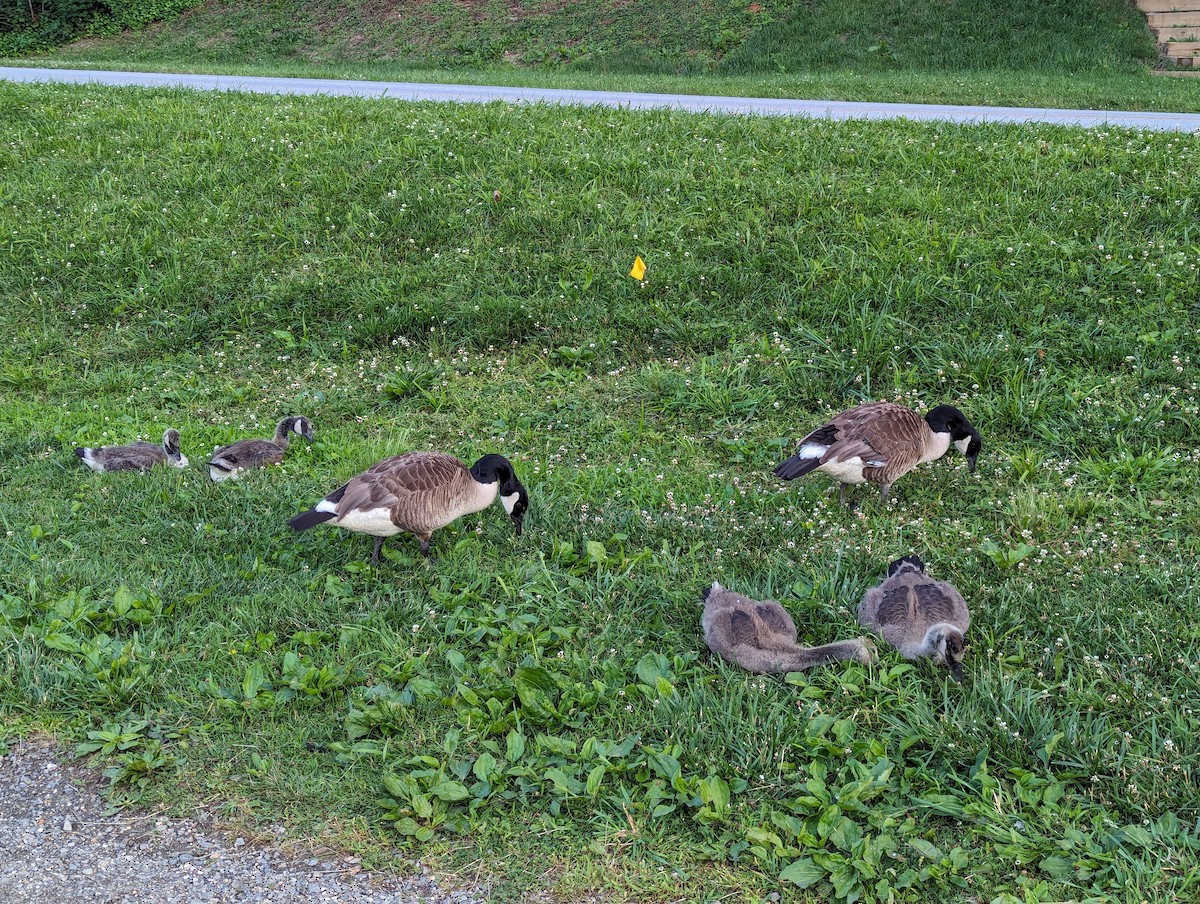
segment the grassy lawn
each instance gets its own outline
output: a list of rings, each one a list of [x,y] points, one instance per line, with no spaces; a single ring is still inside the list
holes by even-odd
[[[464,882],[496,876],[498,900],[538,887],[569,901],[588,888],[635,900],[757,900],[778,889],[787,901],[1195,901],[1198,885],[1200,625],[1196,566],[1200,533],[1196,142],[1184,137],[1122,131],[778,121],[495,105],[478,107],[0,85],[0,497],[0,742],[40,728],[87,747],[110,772],[114,805],[213,806],[247,830],[277,821],[387,866],[419,859]],[[973,606],[964,684],[885,649],[876,667],[846,664],[774,680],[728,668],[702,648],[699,592],[712,581],[785,604],[810,644],[858,635],[853,610],[892,557],[917,552]],[[379,571],[368,566],[371,539],[322,528],[295,536],[285,520],[381,456],[418,448],[510,455],[533,498],[523,538],[493,509],[434,535],[435,563],[398,538]],[[820,477],[781,486],[769,472],[804,432],[838,409],[876,398],[962,407],[985,439],[976,475],[955,455],[904,478],[886,507],[867,489],[851,512]],[[211,484],[201,464],[214,445],[269,431],[287,413],[312,417],[317,442],[292,447],[283,464],[234,484]],[[93,475],[70,452],[74,446],[157,438],[168,424],[181,429],[188,471]],[[636,254],[649,266],[642,283],[626,276]]]
[[[1195,80],[1154,78],[1156,53],[1143,17],[1123,0],[1029,4],[1026,0],[963,0],[951,5],[933,0],[823,0],[813,3],[703,1],[682,7],[628,0],[590,0],[576,3],[528,2],[333,3],[328,0],[242,4],[211,0],[171,22],[113,36],[84,39],[37,58],[38,65],[540,86],[726,95],[1184,111],[1200,111],[1200,85]]]

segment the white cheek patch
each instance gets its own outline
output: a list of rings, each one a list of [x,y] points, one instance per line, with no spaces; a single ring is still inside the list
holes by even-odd
[[[954,445],[962,455],[966,455],[970,442],[970,436],[959,440],[954,441]]]
[[[512,493],[514,494],[500,496],[501,501],[508,515],[511,516],[516,505],[519,499],[519,493]]]

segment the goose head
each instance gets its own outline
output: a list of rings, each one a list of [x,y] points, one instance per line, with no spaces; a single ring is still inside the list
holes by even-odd
[[[285,433],[291,431],[311,442],[313,441],[313,429],[311,423],[307,417],[301,416],[284,418],[283,431]]]
[[[887,569],[887,577],[891,577],[911,571],[921,573],[925,573],[925,566],[922,560],[916,555],[907,555],[888,564]]]
[[[492,453],[482,457],[469,469],[472,476],[478,483],[489,484],[499,481],[498,493],[500,500],[513,523],[516,535],[520,536],[522,532],[523,518],[529,507],[529,497],[526,489],[516,476],[510,461],[502,455]]]
[[[952,444],[966,457],[970,473],[974,473],[976,466],[976,460],[982,446],[981,438],[978,432],[958,409],[950,405],[939,405],[930,411],[924,418],[934,433],[949,433]]]
[[[170,427],[163,433],[163,448],[169,463],[176,468],[186,468],[188,464],[188,458],[181,453],[179,430]]]
[[[929,649],[929,655],[935,662],[948,668],[954,681],[961,684],[963,677],[964,639],[962,633],[952,625],[941,623],[930,628],[926,640],[926,645]]]

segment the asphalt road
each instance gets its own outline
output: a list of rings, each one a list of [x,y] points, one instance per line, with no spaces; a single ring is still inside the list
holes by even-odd
[[[773,99],[578,90],[316,79],[0,67],[0,79],[21,82],[53,82],[81,84],[236,91],[276,94],[309,94],[394,99],[407,101],[540,103],[638,109],[677,109],[695,112],[787,116],[834,119],[896,119],[974,123],[1038,123],[1090,127],[1123,126],[1156,131],[1200,132],[1200,114],[1074,110],[1066,109],[876,103],[820,100]]]

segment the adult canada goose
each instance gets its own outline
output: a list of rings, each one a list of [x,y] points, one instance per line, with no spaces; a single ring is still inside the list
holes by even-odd
[[[239,440],[215,450],[208,464],[210,478],[215,481],[222,481],[239,477],[244,470],[278,463],[282,460],[292,432],[312,442],[313,431],[309,418],[301,416],[290,416],[279,420],[273,439],[249,439]]]
[[[980,435],[959,410],[949,405],[939,405],[923,417],[907,407],[886,402],[866,403],[843,412],[805,437],[794,455],[776,468],[774,474],[788,481],[814,471],[822,471],[841,483],[839,500],[845,505],[845,485],[872,482],[881,485],[881,500],[886,501],[892,483],[920,464],[938,459],[946,453],[952,443],[967,459],[970,471],[974,472],[981,445]]]
[[[798,644],[795,625],[785,609],[773,600],[757,601],[731,591],[714,582],[711,588],[705,591],[702,624],[704,639],[711,650],[726,660],[754,673],[780,673],[798,671],[840,660],[856,660],[867,664],[875,659],[875,647],[867,637],[806,648]]]
[[[178,468],[185,468],[189,461],[181,452],[179,431],[171,427],[164,431],[161,446],[141,440],[125,446],[78,447],[73,451],[91,470],[99,472],[130,470],[147,470],[159,463],[165,463]]]
[[[889,564],[885,581],[866,593],[857,611],[860,625],[880,634],[909,660],[927,656],[948,667],[955,682],[961,682],[965,632],[969,629],[970,618],[966,601],[952,584],[930,578],[921,559],[914,555],[904,557]]]
[[[499,454],[484,455],[469,468],[455,456],[434,452],[412,452],[385,458],[328,495],[311,509],[292,518],[288,524],[299,532],[329,521],[342,528],[376,536],[372,564],[378,564],[384,539],[407,530],[420,540],[422,554],[430,556],[429,543],[432,533],[464,515],[483,510],[499,497],[519,536],[529,503],[527,491],[517,478],[510,461]]]

